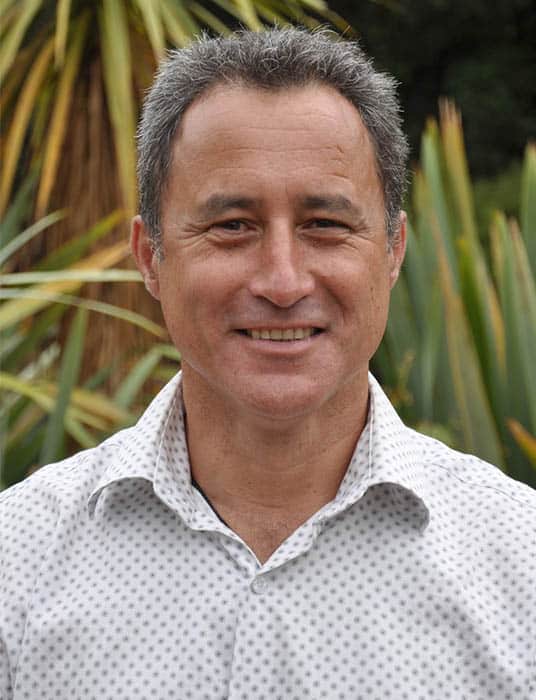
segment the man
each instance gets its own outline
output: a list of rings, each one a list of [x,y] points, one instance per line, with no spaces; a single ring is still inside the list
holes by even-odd
[[[385,329],[390,292],[402,264],[406,240],[405,217],[400,210],[406,155],[392,79],[375,72],[358,47],[323,34],[286,29],[198,42],[174,54],[162,68],[147,99],[139,133],[140,214],[132,223],[132,250],[150,293],[160,301],[169,332],[182,357],[182,373],[162,390],[136,426],[59,465],[48,466],[2,496],[2,608],[0,630],[3,658],[2,698],[20,698],[328,699],[526,699],[534,696],[536,676],[536,493],[473,457],[460,454],[403,426],[367,368]]]

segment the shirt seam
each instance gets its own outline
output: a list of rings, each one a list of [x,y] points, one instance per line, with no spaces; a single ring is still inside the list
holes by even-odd
[[[452,471],[452,469],[440,463],[431,460],[430,464],[443,470],[448,473],[448,475],[462,483],[469,486],[475,486],[491,490],[521,505],[527,506],[532,510],[536,511],[536,506],[530,503],[530,501],[521,499],[493,485],[480,482],[481,481],[471,481],[460,476]],[[509,476],[502,472],[505,476]]]
[[[13,666],[9,669],[11,678],[11,688],[14,695],[17,688],[20,657],[24,648],[27,635],[30,615],[36,605],[34,605],[37,587],[47,560],[48,554],[53,546],[59,523],[62,517],[61,507],[58,507],[58,514],[51,532],[50,539],[43,553],[41,561],[33,581],[31,590],[29,593],[25,607],[26,612],[20,642],[14,662]],[[76,463],[82,464],[86,459],[86,455],[85,455]]]

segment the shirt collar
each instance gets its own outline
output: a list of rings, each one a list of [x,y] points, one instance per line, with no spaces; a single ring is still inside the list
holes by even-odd
[[[429,490],[430,484],[423,456],[423,447],[419,434],[405,426],[375,378],[369,373],[370,404],[373,437],[369,462],[369,486],[385,483],[403,488],[414,499],[415,505],[420,513],[420,526],[424,531],[430,520],[431,495]]]
[[[104,491],[111,485],[125,480],[138,479],[149,481],[153,486],[154,493],[169,506],[178,511],[185,521],[190,522],[195,510],[195,501],[191,486],[190,471],[184,423],[184,414],[182,398],[181,373],[179,372],[157,395],[134,426],[113,436],[98,448],[104,451],[103,458],[107,463],[101,477],[89,497],[88,502],[88,515],[93,516],[98,502]],[[108,447],[113,451],[110,455]]]
[[[92,516],[102,492],[112,484],[128,479],[142,479],[151,482],[156,495],[183,518],[187,525],[198,528],[205,525],[206,513],[201,512],[192,486],[184,420],[180,371],[154,399],[135,426],[119,433],[108,440],[101,447],[115,447],[114,453],[88,500],[88,512]],[[319,512],[320,519],[327,519],[356,502],[370,488],[384,483],[393,486],[393,500],[403,508],[414,507],[418,513],[419,526],[423,529],[428,525],[430,515],[427,504],[431,499],[418,441],[413,439],[414,433],[403,424],[375,378],[369,373],[369,412],[366,426],[359,440],[336,498]]]

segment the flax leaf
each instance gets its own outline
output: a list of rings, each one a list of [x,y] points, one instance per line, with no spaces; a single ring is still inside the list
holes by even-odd
[[[0,83],[2,83],[7,73],[11,68],[18,50],[29,26],[42,4],[42,0],[19,0],[17,8],[17,15],[3,38],[0,48]]]
[[[165,41],[162,21],[162,17],[160,13],[160,2],[147,2],[147,0],[135,0],[143,18],[148,37],[154,52],[155,56],[158,60],[163,57],[165,50]]]
[[[115,149],[124,204],[125,208],[130,215],[134,213],[137,206],[135,160],[135,106],[132,83],[132,70],[128,18],[122,0],[111,0],[104,3],[99,14],[105,86],[108,105],[113,128]]]
[[[75,81],[89,24],[89,17],[87,13],[81,17],[73,31],[73,40],[68,52],[59,81],[43,156],[43,167],[36,202],[36,211],[38,216],[42,216],[46,210],[56,175],[63,143],[69,118],[69,110]]]
[[[97,300],[87,299],[70,295],[50,293],[40,290],[38,295],[32,291],[20,290],[0,290],[0,299],[18,298],[33,299],[46,299],[51,303],[58,303],[93,311],[128,322],[139,327],[160,338],[165,338],[167,334],[164,328],[136,312],[103,302]],[[102,281],[99,277],[96,281]]]
[[[13,299],[8,301],[0,307],[0,331],[4,330],[38,312],[49,304],[48,300],[43,297],[39,298],[39,292],[48,293],[65,293],[77,290],[84,282],[77,278],[44,283],[35,287],[36,299]],[[97,252],[72,266],[70,270],[79,270],[106,269],[111,267],[125,258],[129,252],[128,243],[120,242]]]
[[[4,212],[7,205],[12,186],[17,164],[19,159],[26,131],[36,103],[40,88],[51,60],[53,48],[52,41],[48,41],[43,47],[31,68],[18,99],[7,137],[4,151],[5,155],[0,182],[0,213]]]
[[[58,0],[56,8],[56,28],[54,40],[55,62],[56,66],[58,67],[62,65],[64,60],[69,26],[69,19],[71,4],[71,0]]]
[[[60,210],[52,213],[36,222],[18,235],[2,248],[0,250],[0,267],[4,264],[6,260],[22,247],[36,236],[42,231],[61,219],[65,216],[65,212]]]
[[[64,424],[66,411],[70,402],[71,394],[79,375],[87,326],[87,313],[86,309],[80,309],[76,314],[73,320],[64,351],[58,379],[58,390],[54,410],[48,419],[41,456],[41,463],[47,463],[62,457],[64,452],[65,432]]]

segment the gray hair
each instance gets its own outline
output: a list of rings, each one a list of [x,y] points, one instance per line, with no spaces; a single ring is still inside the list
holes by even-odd
[[[171,160],[172,142],[186,109],[201,95],[216,85],[244,86],[272,90],[323,84],[333,87],[355,106],[370,135],[375,150],[378,174],[383,188],[386,228],[390,241],[399,232],[399,215],[406,184],[407,140],[403,133],[395,79],[374,69],[371,62],[356,42],[342,40],[329,30],[322,29],[312,33],[302,28],[275,28],[259,33],[243,30],[228,37],[211,38],[204,36],[187,47],[170,52],[168,60],[161,64],[154,83],[146,98],[138,131],[138,173],[141,216],[148,228],[155,251],[161,254],[160,208]]]

